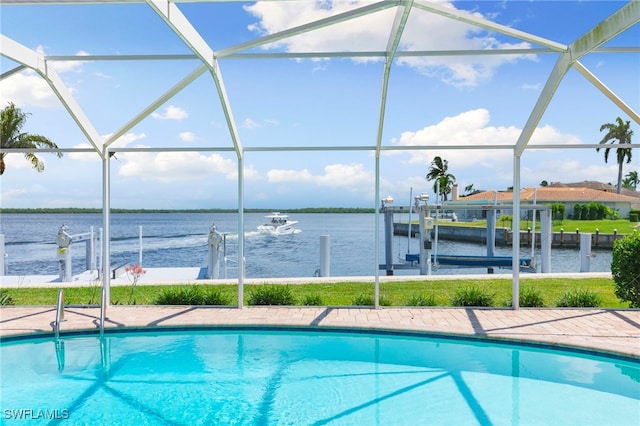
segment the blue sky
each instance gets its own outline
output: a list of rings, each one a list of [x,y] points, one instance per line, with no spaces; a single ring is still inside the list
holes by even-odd
[[[446,150],[447,145],[512,145],[517,140],[558,57],[554,54],[513,56],[441,56],[397,58],[391,70],[382,140],[382,146],[424,145],[437,146],[436,150],[384,151],[381,158],[381,196],[391,195],[405,205],[410,192],[433,192],[425,177],[434,155],[447,159],[463,193],[468,184],[477,189],[505,189],[513,184],[513,166],[511,150]],[[219,64],[242,145],[246,148],[308,146],[374,146],[377,138],[383,66],[379,59],[222,59]],[[29,6],[4,4],[0,8],[2,34],[44,55],[109,55],[188,54],[192,53],[147,4]],[[245,151],[245,208],[374,207],[375,160],[371,151]],[[237,204],[237,161],[233,152],[121,152],[112,163],[111,206],[121,208],[235,208]],[[99,134],[105,139],[199,66],[199,61],[93,61],[51,62]],[[289,2],[177,3],[180,9],[214,51],[369,3],[359,1]],[[61,159],[45,153],[46,171],[37,174],[19,155],[9,155],[0,188],[2,207],[101,207],[102,167],[97,154],[68,153]],[[211,75],[206,72],[124,135],[114,147],[233,147]],[[443,4],[561,43],[569,44],[626,3],[617,1],[438,1]],[[531,144],[594,144],[601,140],[600,124],[631,119],[575,70],[567,72],[531,139]],[[86,139],[46,83],[32,71],[25,71],[0,81],[0,105],[11,101],[30,114],[24,131],[45,135],[64,148],[89,147]],[[453,50],[539,47],[524,41],[478,29],[413,9],[400,44],[400,50]],[[538,186],[542,180],[568,182],[591,180],[615,183],[618,174],[614,156],[605,164],[603,153],[590,149],[527,150],[522,158],[521,186]],[[307,33],[252,52],[384,50],[395,11],[388,10],[326,29]],[[580,62],[636,111],[640,109],[640,53],[591,53]],[[605,47],[639,47],[639,24],[606,43]],[[640,152],[634,153],[632,164],[626,164],[623,172],[640,171]],[[3,56],[0,63],[3,73],[19,65]],[[640,127],[634,123],[634,144],[640,141]]]

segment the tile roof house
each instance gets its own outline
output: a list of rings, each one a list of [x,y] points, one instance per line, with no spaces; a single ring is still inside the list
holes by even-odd
[[[553,182],[548,185],[550,187],[575,187],[595,189],[597,190],[616,193],[616,187],[610,184],[594,181],[582,181],[584,182],[567,183]],[[640,198],[640,191],[632,190],[634,189],[621,188],[621,195],[626,195],[638,198]]]
[[[575,205],[596,202],[618,211],[621,217],[628,217],[630,209],[640,209],[640,192],[631,190],[639,195],[634,196],[619,194],[605,190],[594,189],[585,187],[561,186],[550,185],[546,187],[530,188],[523,188],[520,192],[520,202],[522,207],[533,203],[535,198],[536,204],[544,204],[563,203],[566,207],[565,213],[567,217],[571,217]],[[506,214],[512,214],[511,207],[513,196],[513,191],[482,191],[450,201],[447,205],[460,204],[487,205],[504,204],[506,208],[501,213]],[[472,217],[483,217],[482,209],[471,209],[466,213]],[[530,213],[526,209],[522,211],[521,217],[526,218]]]

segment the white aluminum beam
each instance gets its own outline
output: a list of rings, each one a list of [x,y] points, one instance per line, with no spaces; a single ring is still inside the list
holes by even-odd
[[[227,124],[233,144],[235,148],[238,159],[241,159],[244,155],[244,151],[237,128],[237,125],[233,115],[225,86],[220,72],[217,68],[214,70],[210,70],[211,75],[215,82],[215,84]]]
[[[329,51],[307,52],[256,52],[231,54],[217,60],[244,59],[256,60],[261,59],[293,59],[316,58],[382,58],[386,57],[387,51]],[[493,56],[524,55],[557,54],[557,51],[546,48],[519,48],[515,49],[465,50],[428,50],[396,51],[395,57],[431,57],[454,56]],[[194,54],[140,54],[138,55],[48,55],[44,57],[48,62],[56,61],[150,61],[199,60],[198,56]],[[600,47],[593,50],[592,53],[640,53],[640,47]]]
[[[599,90],[616,105],[637,123],[640,124],[640,115],[635,111],[621,99],[585,67],[578,61],[574,63],[573,67]]]
[[[404,8],[398,8],[390,33],[386,51],[386,56],[383,73],[381,98],[378,125],[375,158],[375,226],[374,230],[375,234],[375,257],[374,308],[379,309],[379,298],[380,294],[379,289],[379,225],[379,220],[380,186],[380,151],[384,122],[389,77],[394,58],[403,33],[404,28],[412,7],[413,0],[406,2]]]
[[[438,15],[443,16],[478,27],[499,33],[549,48],[558,52],[562,52],[567,50],[567,46],[563,44],[537,36],[506,26],[489,21],[466,12],[457,10],[449,7],[445,7],[438,4],[421,0],[415,0],[415,7]]]
[[[247,50],[284,39],[346,21],[400,5],[402,1],[394,0],[383,0],[383,1],[355,9],[326,18],[317,20],[307,24],[302,25],[240,44],[230,47],[218,50],[214,53],[217,58],[222,58],[241,51]]]
[[[374,214],[375,220],[374,231],[374,245],[375,249],[374,256],[375,267],[374,272],[374,310],[379,308],[380,271],[379,262],[379,256],[380,238],[379,234],[380,220],[380,207],[381,203],[380,192],[380,157],[375,155],[375,194],[374,199],[375,207]]]
[[[166,24],[176,33],[203,62],[207,66],[214,81],[227,124],[228,129],[233,143],[238,161],[238,208],[239,218],[238,233],[239,237],[238,252],[238,263],[239,267],[238,280],[238,307],[243,308],[244,274],[244,222],[243,215],[244,207],[243,202],[244,172],[244,154],[230,104],[219,67],[213,51],[190,22],[175,5],[163,0],[149,0],[149,3],[156,12],[161,15]]]
[[[515,145],[515,153],[517,157],[521,156],[547,107],[556,91],[562,79],[570,67],[570,54],[564,53],[558,59],[530,115]]]
[[[613,14],[601,22],[570,45],[572,63],[577,61],[582,57],[626,30],[636,24],[640,22],[640,1],[634,0],[626,4]]]
[[[176,5],[166,0],[147,0],[147,2],[152,8],[164,21],[181,40],[211,69],[215,67],[213,51]]]
[[[101,303],[101,312],[106,308],[102,305],[110,306],[111,266],[111,251],[110,253],[111,241],[110,212],[111,208],[110,197],[111,169],[110,171],[110,157],[106,147],[105,147],[102,153],[102,217],[103,221],[102,250],[102,279],[103,291],[106,296]]]
[[[514,152],[513,169],[513,207],[512,230],[512,309],[517,310],[520,308],[519,298],[520,292],[520,232],[520,188],[521,166],[520,162],[521,156]]]
[[[10,70],[6,71],[1,74],[0,75],[0,81],[5,79],[9,77],[14,74],[21,72],[27,69],[28,68],[24,65],[21,64]]]
[[[636,0],[628,3],[608,18],[604,20],[570,45],[567,53],[561,55],[554,68],[517,142],[515,147],[516,155],[521,156],[533,133],[562,79],[570,67],[582,57],[628,28],[640,22],[640,1]]]
[[[128,131],[162,105],[168,100],[174,96],[205,72],[207,68],[206,65],[200,65],[197,69],[192,72],[186,77],[157,99],[146,108],[134,117],[127,123],[117,131],[112,134],[105,142],[105,146],[109,146]]]
[[[0,54],[33,70],[37,73],[46,81],[77,125],[89,141],[98,155],[102,156],[102,139],[73,96],[71,92],[66,86],[55,70],[47,65],[47,62],[43,55],[30,49],[25,46],[0,33]]]
[[[215,83],[219,98],[225,117],[232,141],[236,150],[236,154],[239,158],[243,156],[242,146],[233,114],[216,58],[213,51],[187,18],[185,17],[176,5],[166,0],[147,0],[149,5],[160,15],[165,22],[174,32],[207,66]]]
[[[411,11],[413,0],[411,0],[405,3],[404,8],[397,8],[396,15],[390,33],[389,39],[387,44],[386,57],[383,72],[381,98],[377,132],[376,149],[376,157],[380,157],[380,150],[384,125],[388,88],[388,82],[390,73],[398,46],[400,42],[408,17]]]

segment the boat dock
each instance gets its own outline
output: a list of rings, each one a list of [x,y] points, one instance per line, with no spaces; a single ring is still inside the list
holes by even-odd
[[[438,236],[441,240],[470,242],[471,243],[485,244],[487,239],[487,233],[486,228],[482,227],[458,225],[448,225],[446,223],[438,225]],[[584,233],[578,231],[571,232],[553,232],[551,244],[553,248],[580,248],[580,235]],[[610,234],[595,232],[592,233],[591,246],[595,249],[612,249],[614,241],[622,238],[626,235],[617,233]],[[495,239],[496,245],[503,246],[511,246],[513,238],[512,232],[509,228],[495,227]],[[534,233],[530,231],[520,231],[520,246],[530,247],[534,240],[537,248],[540,246],[542,240],[539,232]],[[406,236],[408,233],[408,222],[394,222],[393,227],[394,235]],[[412,237],[416,236],[419,232],[419,226],[416,222],[411,224],[411,233]]]

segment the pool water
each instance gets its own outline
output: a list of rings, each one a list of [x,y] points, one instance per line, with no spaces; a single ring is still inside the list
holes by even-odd
[[[263,425],[415,425],[419,424],[484,425],[585,425],[589,424],[640,425],[640,361],[527,345],[501,344],[479,340],[402,334],[280,329],[201,329],[195,330],[107,333],[102,338],[97,335],[64,336],[57,342],[52,338],[3,341],[0,346],[1,418],[5,424],[54,424],[209,425],[214,424]]]

